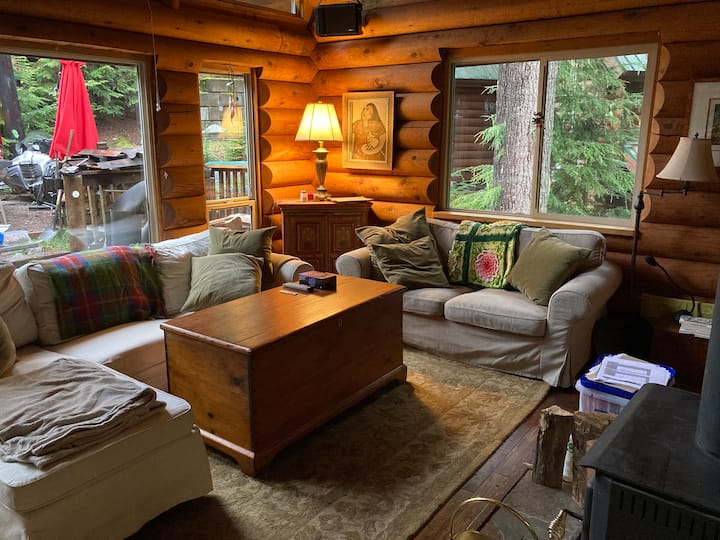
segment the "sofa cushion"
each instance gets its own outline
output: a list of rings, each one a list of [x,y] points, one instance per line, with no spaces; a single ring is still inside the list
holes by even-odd
[[[546,228],[552,235],[561,240],[575,246],[589,249],[591,252],[582,267],[582,270],[589,269],[599,266],[605,260],[606,243],[606,239],[601,233],[591,230],[569,229],[558,229]],[[524,227],[520,232],[518,242],[518,254],[522,252],[536,234],[544,228],[538,227]]]
[[[508,275],[514,263],[517,234],[523,225],[516,222],[481,223],[467,220],[463,220],[458,228],[448,259],[448,269],[450,282],[454,284],[483,287],[501,288],[506,286]]]
[[[447,301],[455,297],[473,291],[469,287],[454,286],[452,287],[442,287],[422,288],[406,291],[403,296],[403,311],[431,317],[444,317],[444,306]]]
[[[188,296],[190,290],[192,257],[208,255],[209,234],[206,230],[201,232],[188,235],[151,244],[154,254],[156,263],[163,285],[163,297],[167,315],[172,316],[177,315]]]
[[[14,364],[16,359],[16,347],[9,330],[3,318],[0,316],[0,377],[8,373]]]
[[[182,307],[182,311],[195,311],[255,293],[259,292],[261,288],[262,270],[263,260],[241,253],[228,253],[193,258],[192,264],[191,287],[187,300]]]
[[[411,289],[425,287],[447,287],[449,284],[439,259],[434,241],[429,235],[406,244],[372,244],[368,247],[377,260],[378,266],[386,281],[403,285]]]
[[[591,252],[589,249],[575,246],[567,243],[554,236],[546,229],[540,229],[521,253],[509,276],[509,283],[515,288],[522,292],[535,303],[546,306],[552,294],[570,278],[587,265],[587,259]]]
[[[4,319],[14,343],[18,347],[34,342],[38,337],[38,328],[32,310],[26,300],[25,291],[16,277],[15,268],[11,263],[0,263],[0,316]]]
[[[105,249],[85,251],[32,263],[26,269],[32,288],[29,300],[37,321],[39,338],[42,344],[56,344],[79,335],[87,334],[125,322],[142,320],[152,316],[161,316],[164,312],[160,278],[152,264],[152,252],[147,247],[133,248],[122,246],[113,246]]]
[[[214,255],[228,253],[242,253],[263,259],[263,282],[271,282],[274,270],[271,258],[272,246],[272,237],[276,229],[274,226],[246,231],[240,231],[209,227],[210,241],[208,255]]]
[[[488,288],[457,296],[445,302],[445,318],[451,321],[499,331],[536,337],[541,337],[545,334],[546,328],[547,308],[533,303],[521,292]]]

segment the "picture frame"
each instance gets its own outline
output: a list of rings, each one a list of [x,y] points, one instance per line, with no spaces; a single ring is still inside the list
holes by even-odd
[[[342,164],[344,168],[375,170],[392,170],[393,158],[394,110],[394,91],[375,91],[373,92],[352,92],[343,94],[343,129]]]
[[[700,138],[710,138],[712,141],[712,148],[713,160],[715,167],[720,167],[720,82],[698,82],[694,84],[688,136],[692,138],[697,133]]]

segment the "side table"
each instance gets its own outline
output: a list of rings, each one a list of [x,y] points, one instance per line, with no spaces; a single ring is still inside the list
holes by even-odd
[[[663,319],[653,324],[653,334],[650,360],[655,363],[665,364],[674,368],[676,372],[675,387],[699,393],[701,390],[709,341],[705,339],[696,337],[690,334],[681,334],[679,330],[680,324],[672,320]]]

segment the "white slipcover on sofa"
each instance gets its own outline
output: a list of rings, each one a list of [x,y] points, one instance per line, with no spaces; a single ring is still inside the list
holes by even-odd
[[[592,331],[595,323],[604,313],[607,302],[620,285],[622,276],[618,267],[605,259],[605,238],[595,231],[550,229],[552,235],[572,245],[589,249],[588,268],[572,277],[553,293],[547,306],[539,305],[517,290],[494,288],[476,289],[464,286],[431,287],[408,290],[404,295],[403,318],[403,339],[406,344],[439,355],[477,365],[543,380],[553,386],[570,387],[590,357]],[[336,263],[337,271],[342,274],[368,278],[374,277],[370,249],[363,247],[339,256]],[[447,275],[448,257],[460,224],[444,220],[428,219],[427,224],[437,246],[443,269]],[[518,236],[516,260],[540,228],[522,227]]]
[[[156,387],[157,399],[165,403],[163,408],[109,440],[95,445],[43,469],[28,463],[0,461],[0,537],[4,540],[44,538],[56,540],[73,539],[121,539],[130,535],[155,516],[182,502],[205,495],[213,488],[203,439],[194,425],[191,407],[186,401],[163,391],[167,389],[164,336],[159,324],[165,319],[153,319],[128,322],[67,340],[59,338],[57,314],[47,277],[39,264],[31,263],[16,270],[10,264],[0,264],[0,323],[7,327],[0,340],[11,339],[18,355],[4,376],[23,375],[35,378],[42,377],[42,368],[62,358],[71,358],[99,365],[113,376]],[[190,293],[192,259],[208,254],[208,231],[152,244],[163,287],[163,297],[168,316],[178,316]],[[274,278],[264,286],[295,280],[298,272],[313,269],[310,265],[293,257],[273,253]],[[0,342],[0,355],[8,349]]]

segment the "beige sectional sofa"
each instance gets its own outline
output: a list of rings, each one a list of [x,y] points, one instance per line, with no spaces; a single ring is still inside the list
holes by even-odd
[[[30,263],[14,270],[8,264],[0,268],[0,314],[6,321],[16,346],[18,363],[37,356],[50,357],[70,356],[102,364],[159,389],[167,390],[167,380],[163,332],[159,326],[166,318],[159,318],[129,322],[63,341],[59,336],[57,316],[48,279],[39,263]],[[192,258],[208,254],[208,230],[195,234],[151,244],[163,284],[163,295],[168,317],[177,317],[190,291]],[[279,285],[283,282],[297,280],[297,273],[311,269],[310,265],[294,257],[273,253],[271,257],[275,271],[271,282],[265,283],[265,287]]]
[[[29,462],[0,460],[0,537],[7,540],[43,538],[63,539],[123,539],[140,529],[146,522],[179,503],[205,495],[213,488],[204,442],[194,423],[191,407],[185,400],[167,393],[164,341],[159,319],[131,321],[67,340],[59,340],[57,316],[47,280],[40,265],[32,263],[15,270],[10,264],[0,264],[0,318],[10,332],[3,330],[1,341],[11,337],[17,349],[16,359],[0,382],[0,410],[3,410],[3,389],[11,391],[4,398],[23,390],[25,380],[34,389],[36,381],[55,384],[56,378],[45,375],[47,367],[67,363],[62,358],[79,359],[82,369],[96,369],[117,379],[155,387],[156,398],[164,404],[126,429],[46,467]],[[208,254],[208,231],[151,245],[163,285],[163,297],[169,316],[178,316],[190,293],[192,259]],[[298,272],[313,268],[295,257],[273,254],[274,276],[265,287],[296,279]],[[25,424],[0,419],[0,444],[4,425],[10,422],[12,430]],[[82,388],[78,402],[84,407],[87,386]],[[70,376],[68,386],[77,387],[77,381]]]
[[[621,284],[621,272],[617,265],[605,260],[605,238],[597,232],[585,230],[551,230],[551,235],[571,245],[589,249],[587,264],[555,291],[546,305],[539,305],[522,292],[511,288],[479,288],[457,285],[412,288],[404,294],[403,339],[408,345],[440,355],[472,364],[543,380],[553,386],[570,387],[590,357],[592,332],[595,322],[605,313],[606,303]],[[460,224],[444,220],[428,219],[427,224],[436,245],[444,272],[448,275],[448,257]],[[344,254],[336,260],[337,271],[342,274],[371,278],[374,274],[370,249],[364,247]],[[516,260],[541,228],[522,227],[517,237]],[[420,228],[414,226],[409,229],[415,235]]]

